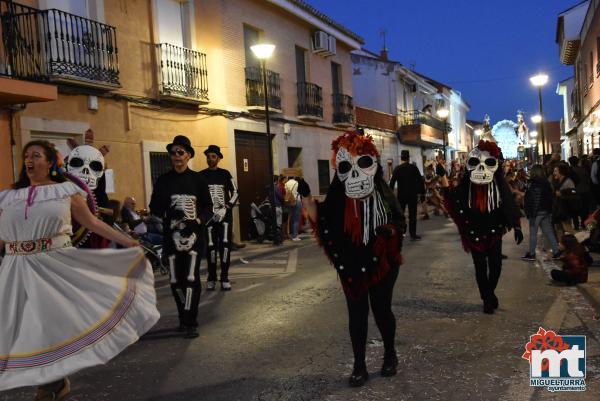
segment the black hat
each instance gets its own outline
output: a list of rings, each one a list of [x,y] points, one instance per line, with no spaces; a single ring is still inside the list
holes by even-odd
[[[195,154],[195,152],[191,144],[190,139],[183,135],[177,135],[173,140],[173,142],[167,145],[166,148],[170,153],[171,148],[176,145],[183,147],[185,150],[191,154],[191,158],[193,158]]]
[[[401,160],[409,160],[409,151],[407,150],[402,150],[401,153]]]
[[[216,145],[209,145],[209,146],[204,152],[205,156],[206,155],[209,153],[214,153],[221,159],[223,159],[223,156],[220,150],[220,147]]]

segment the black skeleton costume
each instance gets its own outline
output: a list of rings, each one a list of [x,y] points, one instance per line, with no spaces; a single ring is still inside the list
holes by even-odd
[[[238,199],[237,187],[233,178],[228,170],[218,168],[214,170],[208,168],[200,172],[207,182],[210,195],[212,199],[212,206],[213,216],[206,226],[207,253],[208,269],[208,282],[215,282],[217,279],[217,254],[221,262],[221,270],[220,279],[221,283],[228,282],[228,273],[230,262],[230,255],[232,239],[232,209]]]
[[[159,177],[153,188],[152,198],[149,206],[152,214],[163,218],[164,236],[164,250],[168,260],[171,278],[171,288],[178,310],[181,328],[197,327],[197,321],[198,307],[201,290],[199,268],[204,244],[203,223],[209,220],[212,214],[212,202],[205,179],[198,173],[188,169],[180,174],[173,170]]]

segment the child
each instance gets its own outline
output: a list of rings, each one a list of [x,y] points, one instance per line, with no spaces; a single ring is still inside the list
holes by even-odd
[[[587,282],[588,272],[588,266],[592,263],[592,259],[583,246],[579,243],[574,235],[567,234],[562,236],[559,246],[564,255],[561,258],[563,265],[561,270],[555,269],[551,270],[551,275],[554,280],[565,283],[568,285],[573,285]]]

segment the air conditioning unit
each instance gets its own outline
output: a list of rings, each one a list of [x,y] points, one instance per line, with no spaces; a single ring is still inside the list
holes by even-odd
[[[317,54],[329,52],[329,43],[328,34],[322,31],[315,31],[312,36],[312,51]]]

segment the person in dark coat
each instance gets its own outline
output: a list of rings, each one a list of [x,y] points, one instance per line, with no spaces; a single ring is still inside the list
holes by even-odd
[[[526,190],[524,198],[524,208],[526,216],[529,222],[530,235],[529,242],[529,251],[521,258],[530,261],[536,261],[535,252],[537,244],[537,236],[538,228],[541,228],[544,235],[550,243],[553,253],[553,258],[557,259],[561,256],[558,244],[552,225],[552,220],[553,200],[554,196],[552,188],[545,175],[544,169],[541,165],[537,164],[531,167],[529,184]]]
[[[299,181],[298,190],[318,240],[337,272],[345,294],[349,317],[349,330],[354,356],[354,367],[348,383],[354,387],[362,386],[369,377],[365,361],[368,326],[369,304],[383,340],[384,355],[381,376],[392,376],[396,374],[398,362],[395,346],[396,321],[391,305],[394,287],[402,260],[401,253],[403,233],[405,228],[404,217],[397,201],[384,179],[378,152],[371,137],[354,132],[346,132],[335,140],[332,145],[333,155],[332,164],[336,172],[323,202],[317,202],[312,198],[308,184],[304,180]]]
[[[441,181],[446,209],[457,226],[465,251],[471,253],[475,268],[476,279],[483,304],[483,312],[492,315],[499,305],[495,292],[501,274],[502,262],[502,236],[512,229],[517,245],[522,242],[523,236],[520,226],[520,212],[504,178],[503,171],[499,162],[501,155],[500,148],[493,142],[481,140],[476,148],[471,151],[467,163],[467,172],[457,187],[449,188],[447,176],[443,176]]]
[[[418,168],[410,163],[409,150],[401,150],[401,164],[394,169],[390,182],[390,187],[393,191],[396,186],[398,187],[397,196],[402,212],[408,205],[409,221],[409,232],[411,240],[416,241],[422,238],[416,233],[417,207],[419,195],[425,195],[425,189],[424,180]]]
[[[580,198],[580,208],[578,209],[573,217],[575,229],[584,229],[583,223],[591,212],[592,211],[591,206],[593,202],[592,185],[590,173],[583,167],[580,164],[579,158],[576,156],[572,156],[568,159],[576,183],[576,190]]]

